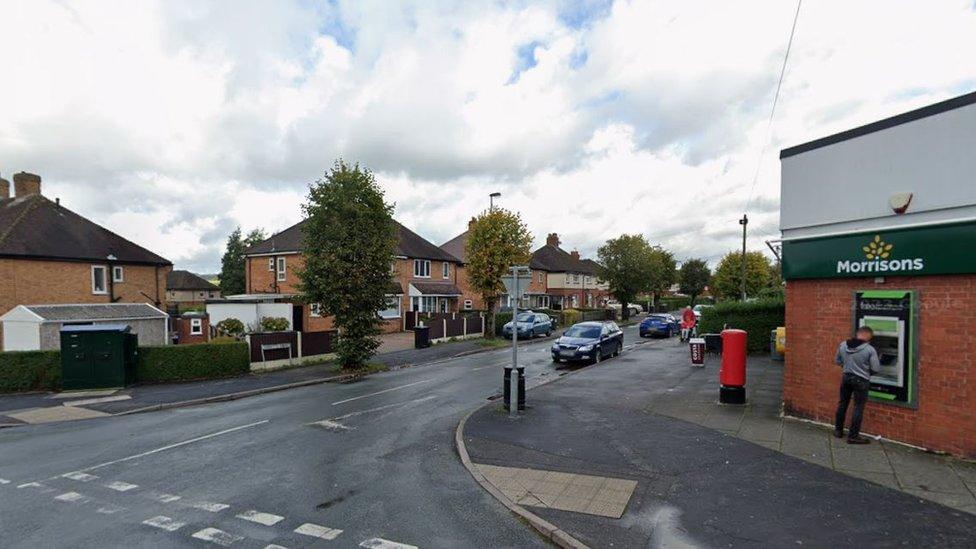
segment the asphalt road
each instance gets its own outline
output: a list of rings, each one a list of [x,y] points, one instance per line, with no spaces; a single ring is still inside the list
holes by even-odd
[[[461,415],[500,390],[503,363],[510,360],[510,348],[372,376],[356,383],[312,386],[224,403],[143,414],[0,430],[0,538],[4,547],[136,547],[182,546],[285,547],[398,547],[392,543],[429,547],[544,547],[546,543],[482,490],[462,467],[453,448],[453,431]],[[530,387],[559,375],[548,355],[549,342],[538,342],[519,349]],[[636,340],[636,327],[624,328],[627,343]]]

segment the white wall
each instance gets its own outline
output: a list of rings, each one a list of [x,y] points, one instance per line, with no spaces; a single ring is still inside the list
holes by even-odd
[[[292,303],[244,303],[222,302],[220,303],[208,303],[205,308],[210,318],[210,325],[215,326],[221,321],[228,318],[235,318],[244,323],[248,331],[258,331],[260,319],[264,317],[282,317],[288,320],[290,330],[292,319]]]
[[[837,232],[852,232],[890,226],[976,217],[976,103],[785,158],[781,161],[782,181],[780,226],[784,237],[809,236]],[[914,197],[907,214],[894,215],[888,204],[889,197],[895,192],[914,192]]]
[[[2,349],[5,351],[19,351],[40,350],[40,323],[31,321],[12,321],[8,320],[3,322],[3,345]]]

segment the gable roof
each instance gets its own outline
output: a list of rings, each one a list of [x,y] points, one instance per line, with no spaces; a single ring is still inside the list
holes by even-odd
[[[469,231],[466,231],[441,245],[440,248],[449,254],[459,259],[463,263],[467,263],[466,252],[466,246],[469,235]]]
[[[568,252],[553,244],[547,244],[536,250],[532,255],[529,266],[532,269],[554,272],[567,272],[597,275],[599,265],[595,261],[588,259],[576,259]]]
[[[185,270],[173,270],[167,274],[166,287],[167,290],[206,290],[210,291],[219,290],[219,287],[195,274]]]
[[[6,320],[8,315],[13,318],[25,311],[31,313],[39,320],[43,322],[101,321],[110,320],[166,319],[169,315],[147,303],[102,303],[100,304],[66,304],[44,305],[19,305],[2,317]]]
[[[132,242],[38,194],[0,200],[0,256],[31,258],[105,262],[110,254],[119,263],[155,265],[171,265],[170,261]]]
[[[462,263],[459,259],[395,221],[397,236],[397,240],[395,254],[402,257],[443,261]],[[254,255],[276,253],[297,253],[303,251],[303,228],[306,221],[304,220],[292,226],[247,249],[246,255]]]

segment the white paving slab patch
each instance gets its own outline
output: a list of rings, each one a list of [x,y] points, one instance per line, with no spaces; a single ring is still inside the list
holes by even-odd
[[[372,549],[418,549],[417,546],[399,543],[381,538],[373,538],[362,541],[359,545],[362,547]]]
[[[54,499],[58,501],[67,502],[83,503],[90,499],[85,496],[76,492],[66,492],[55,497]]]
[[[141,523],[149,526],[171,532],[177,531],[187,523],[177,521],[167,516],[157,516],[145,520]]]
[[[249,510],[236,515],[238,518],[267,526],[271,526],[283,520],[283,516],[276,515],[268,513],[261,512],[254,510]]]
[[[104,485],[108,488],[116,491],[123,492],[129,491],[138,488],[138,485],[128,483],[120,481],[114,481]]]
[[[305,523],[294,530],[295,533],[327,540],[332,540],[339,536],[343,531],[339,529],[335,529],[310,523]]]
[[[89,474],[82,472],[70,472],[62,475],[62,477],[82,482],[89,482],[98,478],[97,476]]]
[[[123,507],[111,504],[105,504],[97,508],[96,512],[100,514],[110,515],[118,513],[123,511],[126,509]]]
[[[212,543],[227,547],[236,542],[245,539],[241,536],[234,535],[213,527],[208,527],[194,533],[191,537]]]
[[[151,499],[163,503],[171,503],[183,499],[178,495],[156,492],[151,492],[145,496]]]
[[[72,406],[53,406],[51,407],[30,409],[14,413],[6,414],[10,417],[29,424],[37,424],[53,422],[77,420],[95,418],[109,416],[110,414],[94,410]]]
[[[220,503],[201,501],[196,502],[190,502],[186,503],[187,506],[193,508],[202,510],[214,513],[222,511],[230,507],[229,505]]]
[[[114,395],[116,396],[111,396],[63,402],[63,406],[84,406],[88,405],[129,400],[133,397],[129,395]]]
[[[111,389],[91,390],[67,391],[55,394],[45,397],[49,399],[67,399],[93,397],[102,397],[112,395],[118,392],[120,389],[116,388]]]

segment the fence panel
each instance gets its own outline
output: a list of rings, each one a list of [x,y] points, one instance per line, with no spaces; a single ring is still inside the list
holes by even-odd
[[[439,320],[434,320],[427,323],[429,327],[429,336],[431,340],[438,339],[444,337],[444,322]]]
[[[297,332],[291,331],[286,332],[272,332],[254,333],[250,334],[250,352],[251,362],[260,362],[263,360],[277,360],[289,358],[289,352],[287,348],[268,350],[264,352],[264,359],[262,359],[261,345],[266,345],[289,344],[291,348],[291,357],[298,357]]]
[[[467,334],[484,333],[484,317],[480,315],[469,315],[467,318]]]
[[[464,335],[464,319],[459,317],[455,319],[446,319],[447,331],[444,337],[460,337]]]
[[[302,332],[302,356],[309,356],[332,353],[334,340],[337,333],[334,329],[328,331]]]

